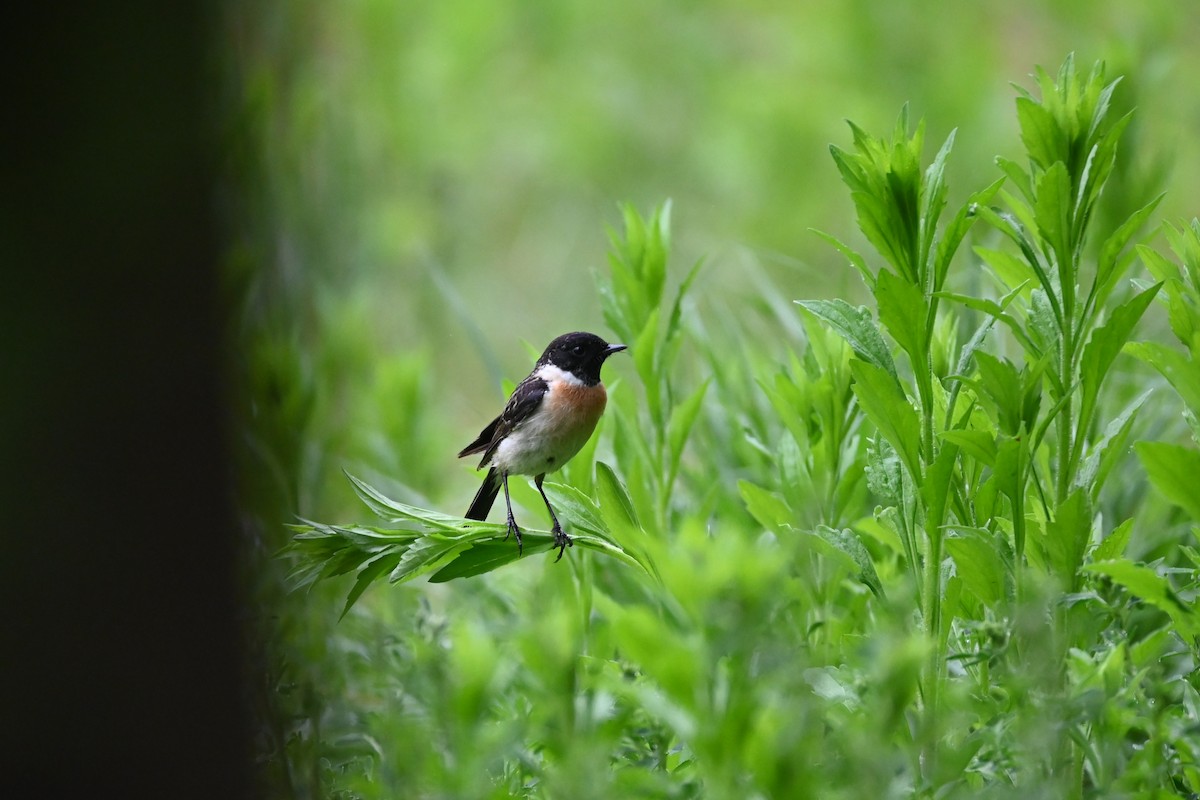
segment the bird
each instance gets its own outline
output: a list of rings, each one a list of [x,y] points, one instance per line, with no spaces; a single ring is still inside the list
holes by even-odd
[[[483,453],[477,468],[491,467],[465,515],[466,519],[484,521],[503,487],[507,509],[507,530],[505,542],[511,534],[516,538],[519,558],[523,553],[522,534],[514,519],[507,481],[511,475],[531,475],[553,521],[554,546],[560,550],[556,562],[573,542],[564,531],[543,489],[545,475],[562,468],[588,441],[606,407],[607,395],[600,376],[601,368],[610,356],[627,349],[625,344],[610,344],[594,333],[572,332],[559,336],[549,343],[529,375],[517,385],[499,416],[486,426],[474,440],[459,452],[458,458]]]

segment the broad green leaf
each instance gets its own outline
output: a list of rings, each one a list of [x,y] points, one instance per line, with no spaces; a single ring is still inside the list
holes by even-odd
[[[1066,591],[1072,592],[1078,589],[1078,571],[1083,562],[1091,531],[1092,519],[1086,493],[1076,489],[1056,508],[1055,518],[1046,523],[1044,545],[1050,568],[1058,575]]]
[[[976,354],[975,361],[980,375],[975,384],[979,390],[981,400],[993,410],[999,429],[1009,436],[1014,436],[1021,427],[1023,416],[1023,382],[1015,366],[1006,359],[1001,359],[981,351]]]
[[[1071,179],[1063,162],[1056,162],[1045,169],[1036,182],[1035,217],[1039,234],[1050,250],[1054,251],[1058,265],[1061,285],[1073,284],[1073,276],[1069,272],[1074,265],[1073,258],[1071,223],[1072,200],[1071,193]]]
[[[997,445],[995,437],[990,433],[985,431],[966,429],[957,429],[940,432],[939,436],[945,441],[952,443],[966,454],[983,464],[990,467],[995,465],[997,453]]]
[[[943,539],[945,550],[955,563],[956,571],[968,590],[986,606],[994,608],[1003,599],[1006,567],[1002,551],[997,548],[997,536],[989,531],[954,527],[951,534]]]
[[[1135,450],[1152,483],[1168,500],[1184,509],[1194,521],[1200,522],[1200,451],[1168,443],[1142,441],[1135,444]]]
[[[840,299],[829,301],[820,300],[795,302],[819,319],[823,320],[842,336],[859,358],[884,370],[893,377],[898,375],[890,352],[884,339],[865,306],[854,307]]]
[[[877,366],[864,361],[855,360],[849,365],[855,380],[853,390],[864,413],[894,448],[914,481],[919,484],[922,478],[920,450],[920,422],[915,409],[905,395],[895,378]]]
[[[908,354],[914,370],[925,370],[925,329],[927,313],[926,301],[920,288],[888,272],[879,273],[875,294],[880,321],[903,350]]]
[[[738,489],[747,509],[757,522],[768,530],[779,531],[792,522],[795,515],[784,499],[778,494],[745,480],[738,480]]]
[[[1021,130],[1021,137],[1030,158],[1040,169],[1045,170],[1058,161],[1065,149],[1065,138],[1052,113],[1034,100],[1028,97],[1019,97],[1016,102],[1018,122]]]
[[[510,540],[506,541],[479,542],[429,577],[429,583],[441,583],[457,578],[469,577],[489,572],[517,560],[520,556],[514,542]],[[546,546],[537,548],[549,550],[553,547],[553,541],[542,543]],[[533,550],[528,544],[525,549],[527,555]]]

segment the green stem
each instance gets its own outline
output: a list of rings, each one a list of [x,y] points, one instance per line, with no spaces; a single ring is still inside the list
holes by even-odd
[[[931,780],[936,773],[938,750],[938,721],[940,686],[944,658],[942,632],[942,610],[940,590],[941,538],[940,531],[926,527],[929,544],[924,566],[924,613],[927,632],[932,638],[928,661],[926,665],[924,685],[924,741],[926,774]]]

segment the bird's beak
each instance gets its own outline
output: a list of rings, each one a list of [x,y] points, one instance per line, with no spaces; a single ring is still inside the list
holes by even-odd
[[[606,347],[604,354],[605,358],[614,354],[628,349],[627,345],[621,344],[611,344]]]

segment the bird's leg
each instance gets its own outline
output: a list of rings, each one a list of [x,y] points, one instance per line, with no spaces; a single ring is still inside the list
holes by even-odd
[[[508,479],[507,472],[502,476],[502,483],[504,490],[506,500],[507,516],[507,530],[505,541],[507,541],[509,535],[515,535],[518,546],[519,558],[523,553],[522,534],[514,519],[509,492]]]
[[[547,498],[542,486],[545,475],[545,473],[535,476],[535,483],[540,494],[548,510],[553,522],[552,531],[554,535],[554,546],[559,546],[559,554],[555,561],[561,560],[566,547],[573,547],[573,541],[563,530],[550,503]]]

